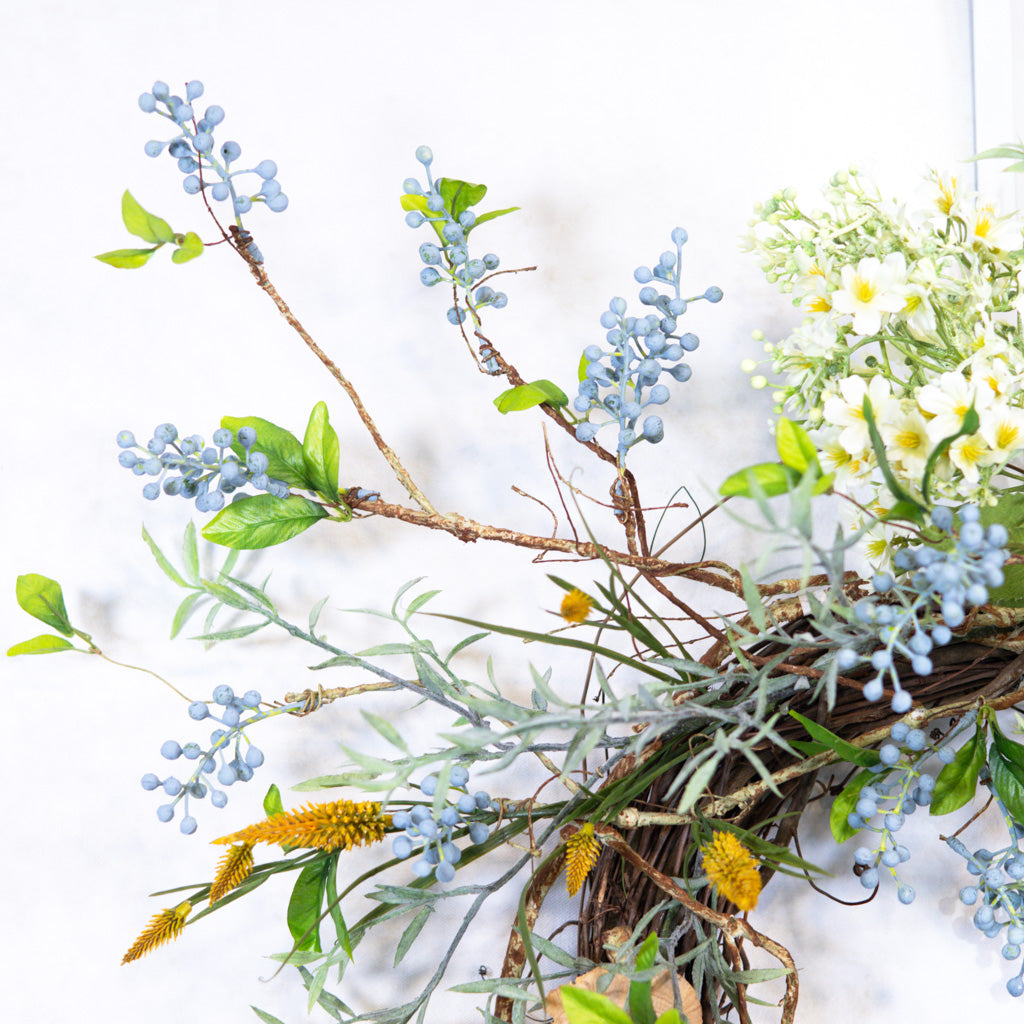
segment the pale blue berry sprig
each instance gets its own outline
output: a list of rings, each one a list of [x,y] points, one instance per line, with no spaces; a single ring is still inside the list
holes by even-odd
[[[263,203],[273,212],[284,212],[289,202],[276,177],[278,168],[274,160],[264,159],[253,167],[236,167],[242,149],[236,141],[227,141],[218,148],[213,132],[223,121],[226,113],[219,105],[209,105],[198,119],[192,103],[205,92],[202,82],[195,80],[186,83],[186,98],[171,94],[169,86],[161,81],[154,82],[151,90],[140,95],[138,105],[145,113],[155,113],[172,122],[176,134],[168,140],[150,140],[144,147],[148,156],[157,157],[166,150],[182,172],[184,190],[191,195],[206,190],[213,200],[220,202],[230,199],[235,222],[239,228],[243,227],[241,218],[257,203]],[[258,190],[250,193],[241,188],[242,177],[250,174],[260,180]],[[247,250],[256,263],[263,263],[262,257],[253,244]]]
[[[435,814],[434,806],[416,805],[409,811],[397,811],[392,818],[393,826],[405,830],[393,840],[392,848],[396,857],[404,860],[418,850],[420,856],[412,865],[412,872],[423,879],[433,873],[438,881],[444,883],[451,882],[462,854],[451,838],[458,829],[468,826],[470,840],[475,846],[485,842],[489,834],[489,825],[479,820],[467,820],[477,812],[491,808],[494,804],[489,794],[483,791],[468,793],[469,771],[458,764],[450,771],[449,782],[457,797],[453,803],[446,798],[439,812]],[[437,775],[429,775],[419,784],[422,794],[431,797],[435,796],[438,779]]]
[[[670,395],[667,385],[658,382],[663,372],[680,383],[689,380],[693,372],[683,357],[697,348],[700,340],[691,332],[678,333],[678,320],[690,303],[702,299],[716,304],[722,298],[722,290],[711,286],[700,295],[684,298],[681,289],[682,248],[688,237],[684,229],[677,227],[670,234],[676,249],[664,251],[653,269],[642,265],[633,275],[641,285],[640,302],[657,310],[641,317],[627,316],[627,300],[615,296],[599,320],[606,331],[606,346],[592,344],[584,350],[585,374],[573,403],[575,412],[589,416],[596,412],[604,421],[586,419],[575,427],[577,440],[591,442],[600,429],[612,422],[618,426],[617,452],[620,468],[629,449],[641,441],[659,443],[664,437],[663,421],[659,415],[648,415],[639,423],[645,409],[668,402]],[[671,289],[670,295],[660,291],[648,282],[655,281]]]
[[[117,436],[117,444],[122,450],[119,456],[120,464],[138,476],[156,477],[143,487],[143,497],[153,501],[162,493],[194,499],[198,510],[203,512],[218,511],[225,506],[225,497],[247,484],[280,498],[288,497],[290,490],[285,482],[267,476],[269,460],[266,454],[252,450],[257,438],[255,428],[241,427],[236,436],[227,428],[219,428],[212,434],[213,446],[206,446],[201,435],[179,438],[174,424],[165,423],[156,427],[153,437],[143,446],[139,445],[131,431],[123,430]],[[229,447],[236,441],[243,451],[243,458],[239,458]]]
[[[1019,845],[1024,827],[1016,823],[996,796],[1009,832],[1009,843],[995,852],[982,847],[972,851],[956,836],[945,837],[946,844],[966,861],[968,873],[977,878],[977,883],[960,888],[959,899],[966,907],[977,907],[972,918],[974,926],[989,938],[1003,937],[1002,957],[1009,962],[1020,961],[1024,938],[1024,854]],[[1024,961],[1006,984],[1006,989],[1012,997],[1024,996]]]
[[[181,833],[188,835],[197,831],[197,821],[189,812],[189,799],[204,799],[208,793],[213,807],[222,808],[229,802],[225,789],[237,782],[248,782],[264,761],[264,753],[249,741],[244,731],[256,723],[300,707],[301,703],[277,706],[269,709],[260,709],[261,694],[253,689],[237,697],[231,687],[225,684],[214,688],[211,702],[195,701],[189,705],[188,714],[195,721],[212,720],[223,726],[211,732],[209,748],[204,749],[199,743],[189,742],[183,746],[173,739],[163,742],[160,755],[169,760],[185,759],[196,764],[189,778],[183,780],[173,775],[161,779],[156,773],[146,773],[141,780],[142,788],[150,792],[160,789],[173,800],[157,808],[157,816],[163,823],[174,819],[178,803],[182,803],[183,816],[179,826]],[[214,780],[224,789],[215,788]]]
[[[426,210],[409,210],[405,219],[409,227],[416,229],[426,223],[432,225],[439,234],[438,243],[426,242],[419,247],[419,257],[425,265],[419,276],[425,286],[431,287],[441,283],[452,284],[464,293],[464,306],[457,303],[447,310],[447,319],[454,325],[463,324],[469,314],[475,328],[480,325],[479,311],[488,306],[497,309],[505,308],[508,301],[507,295],[484,284],[478,284],[484,277],[498,269],[500,262],[498,255],[489,252],[480,258],[471,258],[467,236],[477,221],[477,214],[471,209],[462,210],[456,218],[449,209],[441,190],[441,179],[435,179],[431,170],[434,155],[428,146],[419,146],[415,154],[426,174],[426,187],[416,178],[409,177],[402,183],[405,195],[424,197]],[[492,373],[500,372],[496,362],[485,360],[485,368]]]
[[[905,722],[897,722],[891,727],[889,740],[879,749],[880,763],[871,769],[879,778],[861,789],[854,810],[847,816],[847,823],[852,828],[876,834],[874,845],[862,845],[854,851],[854,864],[861,886],[873,890],[879,883],[881,871],[887,870],[897,884],[897,898],[906,906],[916,898],[914,889],[900,880],[898,867],[911,859],[911,851],[896,838],[907,817],[932,801],[936,780],[934,775],[924,770],[922,765],[936,753],[943,764],[952,763],[955,753],[948,743],[936,749],[922,729],[910,728]]]
[[[839,670],[845,673],[868,659],[876,674],[863,687],[864,698],[874,702],[882,696],[887,681],[894,690],[890,708],[900,715],[911,709],[912,697],[903,686],[894,660],[898,654],[907,659],[914,674],[925,677],[933,672],[932,649],[949,643],[953,630],[965,621],[967,609],[987,603],[990,589],[1002,585],[1008,533],[1001,524],[982,526],[978,507],[966,504],[957,511],[960,522],[959,532],[954,530],[954,511],[944,505],[931,510],[932,524],[954,541],[944,547],[925,544],[897,551],[893,562],[900,575],[880,572],[871,579],[875,593],[855,603],[850,626],[857,634],[838,650],[836,659]]]

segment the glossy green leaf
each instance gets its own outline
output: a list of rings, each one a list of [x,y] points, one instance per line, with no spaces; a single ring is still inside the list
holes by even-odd
[[[443,227],[447,222],[441,214],[430,210],[428,206],[426,197],[422,195],[415,195],[403,194],[400,200],[403,210],[419,212],[425,217],[437,236],[442,247],[448,244],[443,234]]]
[[[471,229],[466,231],[467,236],[471,230],[483,223],[511,213],[520,210],[519,206],[509,208],[505,208],[500,210],[491,211],[478,215]]]
[[[321,401],[316,404],[310,414],[303,443],[303,455],[307,477],[311,482],[315,491],[331,502],[338,501],[338,478],[340,458],[340,447],[336,433],[330,424],[326,403]]]
[[[134,269],[144,266],[158,247],[148,249],[118,249],[94,256],[94,258],[111,266],[122,269]]]
[[[471,183],[457,179],[442,178],[437,181],[437,188],[445,202],[446,207],[453,218],[457,221],[461,214],[481,200],[486,194],[488,188],[484,185]]]
[[[974,735],[957,752],[952,763],[944,766],[937,777],[929,812],[933,815],[942,815],[956,810],[968,803],[974,796],[978,782],[978,774],[985,762],[985,724],[979,719]]]
[[[550,381],[542,379],[507,390],[494,399],[494,404],[500,413],[505,414],[511,411],[521,411],[542,404],[546,404],[556,407],[567,406],[568,398],[562,390]]]
[[[681,1024],[681,1019],[679,1013],[675,1008],[671,1008],[657,1018],[655,1024]],[[691,1024],[688,1020],[686,1024]]]
[[[1024,746],[1006,736],[999,728],[997,723],[993,720],[992,725],[993,741],[1000,755],[1023,771],[1024,771]]]
[[[786,417],[780,417],[776,427],[776,445],[782,463],[802,474],[810,465],[818,465],[817,449],[807,433],[802,427]]]
[[[989,751],[989,768],[991,773],[992,785],[1009,814],[1018,822],[1024,821],[1024,769],[1002,756],[994,741]]]
[[[565,985],[558,989],[569,1024],[632,1024],[630,1016],[605,995],[570,985]]]
[[[631,1020],[636,1024],[655,1024],[656,1016],[653,1005],[650,982],[631,981],[628,991],[628,1004]],[[658,935],[652,932],[644,941],[637,952],[636,967],[638,971],[644,971],[654,966],[658,950]]]
[[[323,507],[303,497],[294,495],[282,500],[268,494],[260,494],[234,502],[224,508],[202,530],[203,537],[211,542],[238,549],[260,549],[282,543],[293,538],[327,515]]]
[[[287,910],[287,926],[297,949],[321,951],[318,922],[325,893],[326,883],[326,873],[332,862],[329,857],[309,865],[300,872],[292,891]]]
[[[848,817],[853,811],[859,798],[860,790],[872,780],[878,777],[875,774],[865,770],[855,775],[834,800],[830,812],[830,829],[836,842],[841,843],[853,837],[859,830],[852,827],[848,822]]]
[[[812,738],[837,753],[842,760],[866,768],[879,764],[880,758],[876,750],[859,747],[844,740],[823,726],[794,710],[790,710],[789,714],[803,725]]]
[[[145,210],[134,198],[127,189],[122,196],[122,219],[129,232],[151,243],[169,243],[175,241],[175,235],[167,222]]]
[[[236,417],[224,416],[221,421],[221,426],[231,430],[236,436],[232,449],[244,461],[245,451],[237,441],[237,433],[242,426],[249,426],[256,430],[257,438],[252,450],[266,454],[269,461],[267,475],[271,478],[281,480],[290,486],[311,490],[315,489],[307,471],[303,455],[303,446],[295,436],[285,429],[259,417]]]
[[[16,577],[16,598],[20,607],[29,614],[67,636],[74,634],[65,606],[61,587],[56,581],[39,574],[27,574]]]
[[[283,804],[281,799],[280,790],[276,784],[271,784],[263,800],[263,809],[268,818],[284,812]]]
[[[762,463],[748,467],[733,474],[720,486],[719,493],[725,496],[738,496],[751,497],[755,492],[752,480],[766,497],[771,497],[785,493],[795,487],[799,480],[799,475],[792,469],[779,463]]]
[[[52,634],[43,634],[29,640],[21,642],[9,648],[6,652],[8,656],[48,654],[77,649],[70,641]]]
[[[182,264],[202,255],[204,251],[204,245],[199,236],[193,232],[189,232],[179,238],[178,247],[172,254],[172,263]]]

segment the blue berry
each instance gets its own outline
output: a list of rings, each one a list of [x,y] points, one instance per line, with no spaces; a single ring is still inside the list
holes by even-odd
[[[170,804],[166,804],[157,808],[157,816],[160,821],[166,823],[173,819],[174,815],[174,806]]]
[[[160,752],[163,757],[170,760],[176,759],[182,755],[182,748],[178,742],[173,740],[168,740],[162,744]]]
[[[194,817],[186,815],[182,820],[179,826],[180,831],[184,834],[189,835],[194,833],[197,829],[197,822]]]
[[[154,790],[160,786],[160,780],[156,774],[148,773],[142,777],[141,782],[142,788],[148,791]]]

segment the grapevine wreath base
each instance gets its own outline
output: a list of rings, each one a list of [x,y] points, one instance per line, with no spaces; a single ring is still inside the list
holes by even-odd
[[[589,877],[578,932],[578,956],[600,963],[614,960],[617,946],[668,897],[693,902],[671,879],[684,873],[682,858],[694,839],[692,822],[645,825],[620,832],[605,827],[603,849]],[[937,742],[968,711],[983,702],[999,711],[1024,700],[1024,628],[1020,609],[985,607],[964,624],[954,642],[934,654],[932,675],[914,678],[915,707],[909,716]],[[704,815],[731,823],[783,848],[797,838],[802,813],[812,801],[837,795],[856,768],[844,763],[841,777],[828,765],[839,758],[823,754],[809,760],[797,760],[768,742],[754,748],[778,782],[779,795],[770,791],[746,758],[727,759],[715,773],[702,808]],[[888,700],[867,704],[860,689],[872,670],[867,665],[840,678],[836,703],[830,713],[823,699],[809,699],[814,688],[802,687],[779,703],[778,710],[795,709],[852,744],[867,748],[881,741],[897,721],[909,718],[891,711]],[[652,742],[639,756],[621,760],[609,775],[606,785],[629,774],[654,775],[655,781],[630,804],[638,814],[672,817],[677,801],[665,797],[675,776],[673,769],[688,753],[691,737]],[[697,902],[715,911],[706,919],[724,924],[717,939],[737,969],[749,968],[744,942],[765,946],[790,967],[795,966],[784,947],[751,929],[740,928],[736,906],[707,888],[694,894]],[[811,670],[822,652],[818,647],[799,648],[762,639],[743,653],[766,659],[786,655],[779,672]],[[741,984],[735,1003],[720,987],[705,987],[699,1020],[709,1022],[726,1013],[735,1009],[741,1021],[749,1020]],[[564,871],[564,855],[553,860],[535,876],[526,900],[529,923],[535,922],[545,898]],[[502,976],[519,976],[527,962],[516,930],[512,930]],[[649,925],[659,934],[668,935],[679,922],[679,904],[655,914]],[[795,968],[788,976],[781,1021],[794,1020],[798,988]],[[718,644],[703,659],[726,672],[738,659],[726,644]],[[807,739],[803,726],[793,718],[780,721],[778,732],[787,740]],[[675,954],[687,953],[699,939],[696,930],[681,927]],[[629,986],[618,976],[604,993],[622,1006]],[[566,1020],[557,991],[545,1004],[554,1024]],[[683,1001],[697,998],[684,971],[677,980]],[[790,638],[800,634],[809,621],[801,616],[782,628]],[[511,1020],[512,1001],[497,1000],[497,1019]],[[598,968],[573,984],[593,989],[602,972]],[[775,871],[768,864],[761,869],[761,882],[766,885]],[[672,993],[667,973],[655,991]],[[572,825],[563,830],[563,839],[575,831]],[[911,676],[908,664],[896,667]]]

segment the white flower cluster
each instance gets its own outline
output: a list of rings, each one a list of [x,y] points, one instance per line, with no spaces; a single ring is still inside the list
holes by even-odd
[[[777,411],[805,424],[819,449],[823,469],[836,472],[835,486],[880,512],[895,501],[879,469],[861,406],[867,396],[895,479],[906,492],[919,498],[925,467],[939,443],[960,431],[972,406],[979,418],[977,431],[957,437],[935,462],[928,499],[993,504],[995,476],[1002,473],[1007,486],[1024,480],[1009,462],[1024,446],[1024,350],[1018,316],[1023,309],[1024,241],[1019,215],[999,216],[992,205],[965,191],[958,179],[931,174],[910,205],[887,201],[853,170],[835,175],[824,195],[831,209],[807,214],[798,207],[792,190],[782,191],[757,208],[748,246],[760,255],[767,278],[789,294],[807,317],[787,339],[767,346],[782,383]]]

